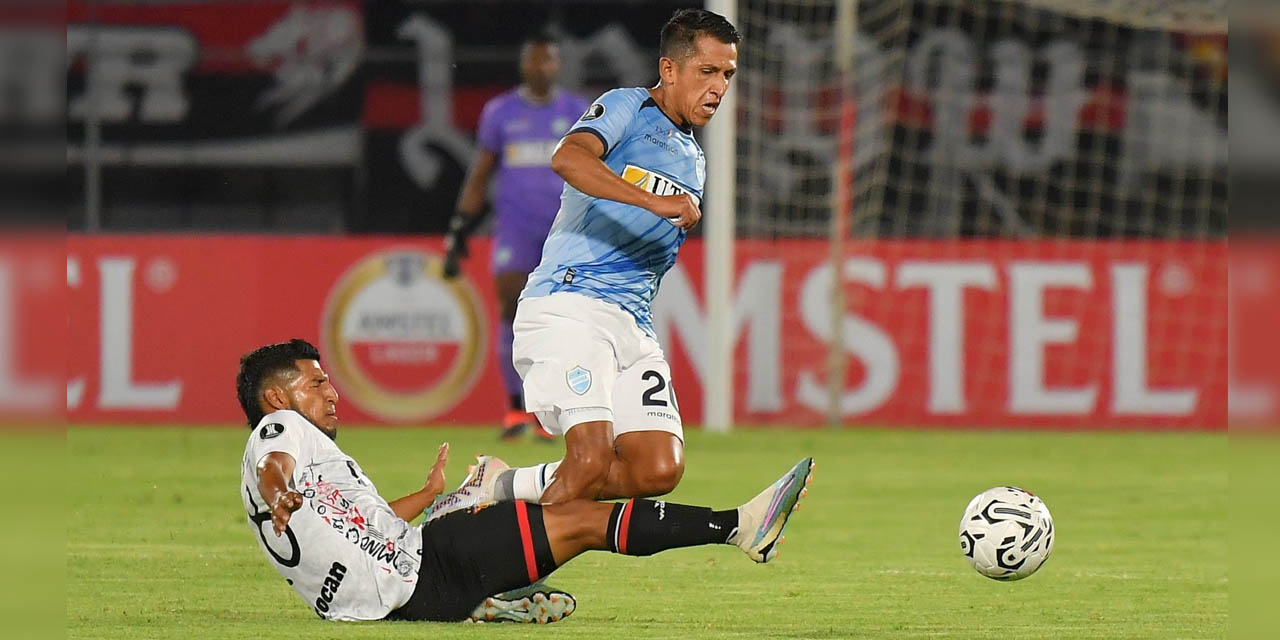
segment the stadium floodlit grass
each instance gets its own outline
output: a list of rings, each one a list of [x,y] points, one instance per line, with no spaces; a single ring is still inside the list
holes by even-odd
[[[955,638],[1225,638],[1228,609],[1228,450],[1226,434],[1101,433],[741,429],[726,437],[694,431],[688,436],[686,474],[671,501],[722,507],[737,504],[752,496],[806,454],[819,461],[811,492],[791,526],[779,559],[757,566],[732,547],[682,549],[643,559],[591,552],[556,573],[550,582],[577,595],[580,607],[572,617],[551,627],[379,622],[341,625],[320,621],[265,561],[246,524],[238,492],[239,467],[247,430],[231,428],[76,428],[68,433],[71,506],[68,528],[67,587],[68,638],[290,638],[511,637],[555,633],[556,637],[735,638],[799,637],[818,638],[950,637]],[[977,492],[1001,484],[1018,484],[1041,495],[1052,511],[1058,536],[1053,555],[1039,573],[1020,583],[999,583],[976,575],[958,553],[957,530],[961,510]],[[562,444],[498,443],[492,429],[383,429],[345,427],[339,442],[363,467],[387,498],[418,488],[439,441],[451,441],[450,483],[460,481],[473,451],[497,455],[516,465],[558,458]]]

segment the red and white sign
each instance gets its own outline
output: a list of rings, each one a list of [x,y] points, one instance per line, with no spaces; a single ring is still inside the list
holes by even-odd
[[[849,365],[841,406],[850,425],[1225,429],[1227,404],[1226,243],[977,241],[903,241],[853,244],[839,274],[849,307],[841,317]],[[346,422],[496,424],[505,401],[490,346],[496,308],[486,259],[472,258],[461,280],[439,280],[439,238],[216,236],[70,236],[67,243],[70,326],[67,410],[76,423],[229,423],[241,420],[232,384],[240,355],[264,343],[302,336],[318,345],[343,397],[341,411]],[[829,305],[833,277],[822,241],[740,242],[737,256],[735,412],[742,424],[821,425],[827,408],[827,354],[835,317]],[[700,243],[686,244],[679,265],[666,276],[654,311],[688,423],[700,422],[705,323]],[[473,256],[487,255],[487,241],[476,239]]]
[[[1222,428],[1226,427],[1226,243],[1011,241],[878,241],[852,245],[839,272],[849,309],[841,316],[849,366],[840,405],[848,423],[936,426],[1040,426],[1045,427]],[[830,296],[834,275],[826,259],[826,244],[809,241],[739,242],[737,254],[735,416],[742,423],[822,423],[828,406],[827,359],[833,324]],[[685,388],[702,377],[700,344],[705,336],[701,313],[700,252],[685,250],[678,268],[665,278],[654,317],[673,361],[673,380]],[[701,412],[698,394],[682,393],[682,408],[697,420]]]

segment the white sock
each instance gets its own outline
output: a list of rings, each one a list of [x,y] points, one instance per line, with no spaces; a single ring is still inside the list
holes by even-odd
[[[514,500],[522,500],[535,503],[540,501],[543,494],[554,478],[554,474],[560,465],[561,461],[520,468],[514,470],[512,486]]]

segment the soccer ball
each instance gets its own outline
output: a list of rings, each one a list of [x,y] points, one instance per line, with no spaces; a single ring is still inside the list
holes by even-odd
[[[972,567],[982,575],[996,580],[1011,581],[1023,579],[1035,573],[1049,557],[1053,547],[1054,529],[1052,518],[1044,502],[1031,492],[1015,487],[995,487],[979,494],[970,501],[960,522],[959,535],[961,551]]]

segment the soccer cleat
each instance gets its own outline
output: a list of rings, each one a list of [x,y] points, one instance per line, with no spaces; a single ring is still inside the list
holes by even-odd
[[[520,436],[532,425],[539,429],[540,427],[535,416],[527,412],[515,410],[510,410],[505,416],[503,422],[503,429],[500,436],[502,440],[508,441],[517,439]]]
[[[496,503],[495,494],[496,483],[500,474],[510,468],[506,463],[495,457],[481,455],[477,457],[477,464],[470,467],[468,474],[458,488],[452,492],[438,496],[426,512],[428,522],[452,512],[467,509],[474,510]]]
[[[807,486],[811,480],[815,463],[813,458],[805,458],[798,463],[786,474],[750,501],[738,508],[739,525],[727,541],[739,547],[755,562],[764,563],[776,557],[783,540],[783,534],[791,514],[795,511],[801,499],[807,495]]]
[[[559,621],[571,615],[576,608],[576,599],[568,593],[544,588],[533,592],[517,595],[505,594],[488,597],[473,611],[468,620],[472,622],[512,622],[545,624]],[[511,594],[522,593],[523,589]]]

